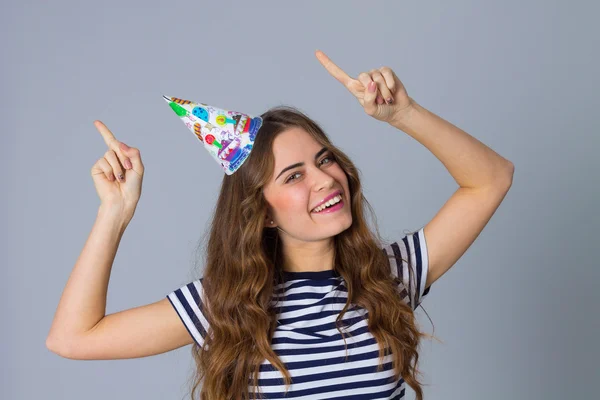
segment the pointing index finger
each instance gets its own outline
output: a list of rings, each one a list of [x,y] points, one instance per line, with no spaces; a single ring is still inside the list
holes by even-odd
[[[118,142],[117,140],[112,133],[101,121],[97,120],[93,122],[95,123],[94,124],[102,136],[104,140],[108,147],[116,151],[117,151],[118,146]]]
[[[329,73],[345,86],[347,87],[354,80],[332,61],[321,51],[317,50],[315,54],[320,63],[326,68]]]

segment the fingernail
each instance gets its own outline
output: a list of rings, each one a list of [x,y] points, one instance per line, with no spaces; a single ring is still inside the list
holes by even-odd
[[[125,143],[121,142],[120,145],[121,149],[125,151],[127,151],[129,149],[129,145],[128,147]]]
[[[123,181],[124,179],[124,178],[123,174],[120,174],[118,175],[119,181]]]
[[[127,158],[124,162],[124,164],[125,168],[130,169],[132,168],[132,165],[130,160],[128,159]]]
[[[368,88],[370,92],[375,92],[376,86],[375,82],[370,82],[369,84],[369,88]]]
[[[387,103],[390,104],[393,102],[393,97],[392,99],[391,97],[387,99]]]

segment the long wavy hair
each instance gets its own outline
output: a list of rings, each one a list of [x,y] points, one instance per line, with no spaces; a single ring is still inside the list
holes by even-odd
[[[254,400],[258,391],[259,367],[266,358],[284,377],[287,392],[292,381],[289,373],[270,345],[277,323],[277,315],[272,303],[274,286],[283,282],[282,269],[282,250],[277,229],[264,226],[268,203],[263,195],[263,188],[274,174],[273,142],[277,135],[291,127],[303,128],[320,144],[332,152],[333,158],[347,175],[352,216],[352,226],[334,237],[334,268],[346,282],[348,298],[336,321],[345,342],[345,337],[339,326],[345,313],[352,303],[368,310],[368,328],[379,345],[379,372],[383,366],[383,357],[392,351],[396,380],[400,375],[414,391],[418,400],[423,399],[422,384],[416,377],[422,374],[417,370],[419,341],[422,336],[434,337],[418,330],[413,310],[401,297],[397,286],[404,284],[390,273],[390,255],[386,256],[380,247],[381,239],[372,207],[363,195],[359,172],[348,156],[334,146],[319,125],[297,108],[288,106],[276,106],[262,114],[263,124],[257,136],[250,156],[233,175],[224,175],[208,231],[209,237],[204,253],[203,290],[203,309],[211,326],[202,347],[193,343],[192,354],[197,368],[191,392],[192,400],[201,382],[200,400],[250,399],[248,387],[252,381]],[[369,228],[365,217],[367,208],[373,217],[376,234]]]

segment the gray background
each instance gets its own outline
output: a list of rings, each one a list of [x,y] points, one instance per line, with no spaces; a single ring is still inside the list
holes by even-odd
[[[223,173],[163,100],[162,93],[257,115],[274,105],[295,105],[322,124],[335,143],[350,155],[362,172],[366,195],[375,208],[382,233],[390,239],[426,224],[458,187],[441,163],[424,147],[403,132],[367,116],[353,96],[318,63],[313,50],[321,49],[352,76],[385,65],[392,67],[417,102],[471,134],[516,164],[514,183],[503,204],[471,248],[448,273],[435,283],[423,305],[435,324],[435,332],[422,310],[418,312],[421,328],[445,342],[423,342],[420,362],[427,399],[540,399],[591,398],[599,378],[598,257],[598,117],[599,103],[597,2],[519,1],[282,2],[3,1],[0,14],[2,53],[1,93],[2,307],[0,395],[1,399],[179,399],[185,396],[192,363],[189,346],[150,358],[107,361],[77,361],[61,358],[45,348],[45,340],[62,290],[94,222],[99,201],[90,176],[90,167],[107,149],[92,121],[103,120],[119,139],[140,149],[146,168],[142,198],[135,216],[124,235],[114,265],[109,288],[107,314],[153,302],[198,275],[194,268],[195,248],[205,228]],[[368,134],[380,144],[368,151],[361,138]]]

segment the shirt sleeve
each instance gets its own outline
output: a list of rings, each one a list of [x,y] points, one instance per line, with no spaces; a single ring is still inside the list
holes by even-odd
[[[197,345],[198,344],[201,348],[209,328],[209,324],[204,314],[203,301],[203,294],[202,277],[185,285],[173,291],[166,296],[179,316],[182,322]]]
[[[397,257],[389,257],[391,271],[394,276],[400,278],[402,282],[398,288],[404,300],[414,311],[429,292],[431,287],[425,288],[428,270],[428,257],[427,246],[423,227],[416,232],[406,235],[399,240],[384,247],[384,252],[386,256],[393,255]],[[411,268],[407,262],[409,260]]]

